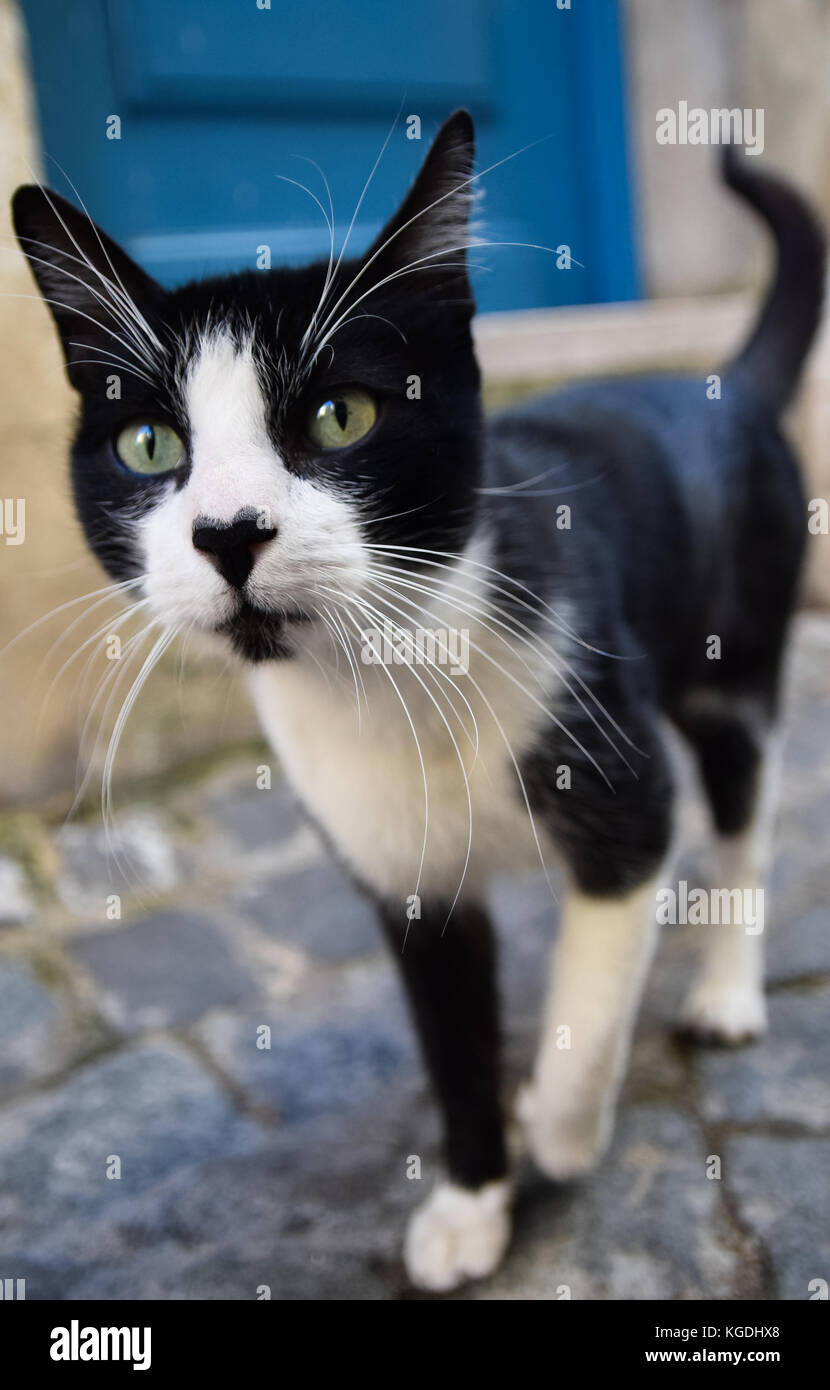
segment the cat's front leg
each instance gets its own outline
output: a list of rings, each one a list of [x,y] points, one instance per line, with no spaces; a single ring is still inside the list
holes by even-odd
[[[636,1014],[656,940],[655,910],[656,880],[618,897],[597,897],[573,890],[566,899],[559,936],[552,955],[550,981],[542,1034],[531,1082],[519,1096],[518,1111],[532,1155],[539,1167],[552,1178],[563,1180],[584,1174],[595,1166],[611,1138],[617,1093],[624,1073]]]
[[[500,1264],[511,1236],[511,1199],[500,1097],[499,1032],[494,937],[487,914],[477,905],[458,904],[447,924],[447,904],[424,904],[421,918],[403,922],[400,909],[381,909],[382,925],[399,967],[444,1122],[447,1179],[439,1183],[411,1218],[405,1240],[404,1253],[408,1274],[417,1287],[446,1292],[469,1279],[486,1276]]]

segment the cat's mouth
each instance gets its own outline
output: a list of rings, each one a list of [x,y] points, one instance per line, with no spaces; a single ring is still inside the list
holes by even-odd
[[[310,615],[300,610],[288,609],[270,612],[257,607],[243,596],[235,615],[218,625],[217,631],[228,637],[236,653],[248,661],[255,663],[284,658],[292,654],[293,650],[288,631],[293,625],[308,624],[311,620]]]

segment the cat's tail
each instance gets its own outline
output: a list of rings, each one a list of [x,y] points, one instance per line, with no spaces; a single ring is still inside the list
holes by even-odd
[[[728,379],[745,385],[776,414],[785,407],[797,386],[800,373],[821,317],[825,281],[826,241],[824,228],[806,200],[783,179],[754,169],[753,160],[731,144],[723,147],[723,174],[726,184],[744,198],[766,222],[774,237],[777,257],[776,271],[755,327],[728,370]]]

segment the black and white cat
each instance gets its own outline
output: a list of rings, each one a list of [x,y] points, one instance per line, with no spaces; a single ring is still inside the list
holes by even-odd
[[[70,381],[82,400],[71,465],[78,514],[92,548],[110,574],[146,599],[158,625],[157,656],[180,631],[215,633],[247,663],[258,714],[301,801],[353,878],[376,902],[383,930],[398,962],[445,1122],[448,1175],[411,1219],[404,1250],[413,1282],[440,1291],[494,1270],[509,1243],[511,1194],[502,1114],[493,936],[483,901],[493,872],[561,862],[568,882],[538,1059],[518,1108],[533,1158],[555,1180],[588,1172],[606,1148],[638,1003],[655,943],[655,896],[671,835],[672,781],[659,723],[667,715],[694,746],[719,837],[724,885],[751,886],[762,869],[781,657],[801,564],[807,517],[795,461],[777,428],[821,314],[824,239],[806,205],[786,186],[730,153],[725,177],[768,222],[778,245],[778,273],[750,342],[723,374],[719,400],[702,380],[657,378],[593,383],[526,404],[485,424],[470,330],[474,306],[465,260],[474,179],[472,120],[459,111],[443,125],[405,202],[364,257],[212,279],[165,293],[73,205],[34,185],[14,197],[16,231],[61,335]],[[698,1034],[734,1043],[765,1028],[761,938],[734,924],[711,932],[685,1018]],[[467,663],[450,660],[450,635],[462,633]],[[376,633],[389,635],[398,658],[386,661]]]

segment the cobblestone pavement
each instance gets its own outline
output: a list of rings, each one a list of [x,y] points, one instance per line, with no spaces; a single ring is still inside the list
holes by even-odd
[[[281,783],[257,791],[255,750],[206,775],[133,800],[118,823],[119,873],[95,821],[60,828],[33,814],[4,817],[0,869],[0,1277],[25,1278],[27,1298],[256,1298],[261,1285],[280,1299],[411,1298],[398,1254],[404,1222],[437,1173],[437,1126],[391,965],[382,952],[370,913],[326,859]],[[810,1281],[830,1278],[830,903],[826,846],[830,817],[830,622],[807,614],[800,622],[788,706],[788,741],[776,859],[768,912],[770,1037],[743,1050],[694,1051],[673,1035],[672,1023],[691,965],[690,928],[666,928],[642,1015],[612,1151],[591,1180],[556,1189],[523,1170],[514,1246],[501,1272],[455,1296],[476,1299],[556,1299],[565,1285],[577,1299],[808,1298]],[[493,901],[502,932],[510,1081],[513,1086],[531,1058],[543,961],[555,929],[555,911],[540,877],[496,883]],[[679,871],[692,880],[703,846],[701,808],[691,791],[683,798],[689,849]],[[421,1157],[421,1180],[406,1177],[410,1155]],[[706,1177],[718,1156],[721,1179]]]

